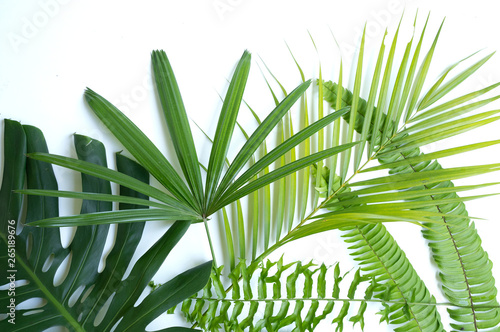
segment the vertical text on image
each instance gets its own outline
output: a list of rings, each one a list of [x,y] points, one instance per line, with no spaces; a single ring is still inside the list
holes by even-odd
[[[8,312],[7,314],[9,323],[15,324],[16,302],[15,296],[16,288],[16,255],[16,220],[8,220],[7,231],[7,258],[7,280],[9,285],[8,292],[9,301],[7,306]]]

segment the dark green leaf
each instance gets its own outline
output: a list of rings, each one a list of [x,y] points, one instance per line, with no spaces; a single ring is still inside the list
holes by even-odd
[[[186,185],[166,158],[141,130],[121,112],[107,100],[88,88],[85,93],[85,98],[95,113],[108,128],[134,157],[145,168],[169,191],[180,201],[186,204],[198,212],[201,212],[193,196]]]
[[[201,210],[203,199],[203,185],[196,151],[188,119],[174,73],[167,56],[165,52],[161,50],[152,52],[152,61],[156,85],[168,127],[179,162],[189,186],[198,203],[198,206]]]
[[[251,56],[249,52],[245,51],[238,64],[234,73],[225,98],[219,117],[219,119],[211,151],[207,172],[205,206],[211,205],[220,178],[231,140],[240,106],[245,88],[250,68]]]
[[[124,314],[124,318],[116,328],[120,331],[145,331],[147,325],[151,322],[151,318],[155,318],[170,308],[176,305],[185,299],[194,294],[204,287],[208,280],[212,269],[212,260],[180,274],[158,288],[147,297],[137,307],[132,307]]]

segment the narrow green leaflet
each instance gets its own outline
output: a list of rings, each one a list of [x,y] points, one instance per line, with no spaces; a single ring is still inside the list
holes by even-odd
[[[384,128],[383,116],[389,107],[388,103],[389,93],[389,86],[391,78],[392,70],[399,32],[400,30],[401,20],[400,22],[394,36],[386,63],[376,108],[372,111],[375,114],[373,127],[371,130],[372,134],[369,151],[369,155],[371,156],[375,150],[375,148],[382,140],[383,130],[381,133],[379,128]],[[345,103],[344,95],[351,95],[346,88],[339,96],[337,99],[341,97]],[[356,122],[351,122],[349,119],[349,126],[359,128],[359,126],[356,126]],[[349,101],[349,105],[353,102]],[[378,138],[379,135],[382,138]]]
[[[362,75],[363,62],[366,25],[365,26],[361,41],[358,58],[356,69],[356,73],[355,77],[352,103],[351,107],[352,109],[349,114],[350,118],[350,123],[356,123],[356,118],[359,100],[359,96],[361,87]],[[348,150],[341,155],[341,177],[345,180],[348,171],[350,160],[351,152],[352,151]],[[346,141],[344,141],[344,144],[353,142],[354,136],[354,126],[350,126],[348,129],[348,133]],[[360,162],[360,158],[355,161],[355,167],[357,168]]]
[[[115,195],[92,193],[75,192],[71,191],[53,190],[36,190],[19,190],[15,193],[52,197],[57,197],[79,199],[90,200],[94,200],[114,202],[118,202],[122,203],[129,204],[145,205],[158,208],[163,208],[168,210],[170,207],[164,204],[151,201],[147,199],[138,198],[119,195]]]
[[[455,148],[452,148],[434,152],[427,154],[423,154],[403,159],[364,169],[360,172],[367,172],[379,170],[383,169],[394,168],[401,166],[405,166],[414,165],[418,164],[422,162],[430,161],[441,158],[456,155],[458,154],[476,150],[477,149],[485,148],[493,145],[500,144],[500,140],[492,140],[494,141],[489,141],[467,145]]]
[[[196,211],[201,212],[192,194],[186,185],[170,163],[158,149],[136,125],[114,106],[105,99],[88,88],[85,93],[85,98],[92,109],[95,113],[114,135],[136,159],[145,168],[170,192],[180,201],[186,204]]]
[[[254,191],[268,184],[278,180],[301,169],[306,166],[313,164],[320,160],[323,160],[333,155],[349,149],[359,143],[357,141],[349,144],[345,144],[334,148],[327,149],[323,151],[315,153],[279,168],[251,182],[230,195],[228,198],[219,203],[221,207],[227,205],[229,201],[233,201],[245,196]]]
[[[114,182],[144,194],[150,197],[157,199],[169,206],[177,209],[186,213],[190,213],[195,217],[195,211],[164,192],[154,187],[137,180],[130,176],[121,173],[103,166],[97,165],[84,161],[66,157],[39,152],[35,152],[27,155],[32,159],[47,162],[100,178],[105,180]]]
[[[171,65],[165,52],[161,50],[152,52],[152,62],[156,85],[170,134],[179,162],[192,193],[197,200],[198,208],[201,209],[203,201],[203,185],[196,150],[188,120],[180,92]]]
[[[326,126],[344,114],[347,113],[348,109],[342,109],[319,120],[297,133],[269,152],[254,164],[233,182],[226,191],[226,193],[232,193],[243,185],[263,169],[303,141],[315,133],[321,128]],[[297,160],[298,163],[303,158]]]
[[[445,169],[440,168],[413,173],[405,173],[397,174],[351,183],[349,187],[375,185],[384,185],[393,186],[394,189],[405,188],[404,186],[422,185],[436,183],[441,181],[458,179],[494,171],[500,170],[500,163],[495,164],[483,165],[476,166],[460,167]]]
[[[425,79],[429,70],[432,59],[442,28],[444,24],[444,19],[439,29],[430,48],[425,57],[415,78],[409,99],[408,110],[405,121],[406,121],[410,118],[417,103],[425,81]]]
[[[405,85],[403,90],[398,112],[397,113],[395,123],[399,123],[402,118],[406,118],[406,116],[410,110],[406,107],[410,96],[410,92],[416,72],[418,62],[420,54],[421,48],[430,14],[429,13],[421,33],[420,38],[414,51],[409,70],[407,74],[406,79]],[[415,27],[417,22],[418,12],[417,12],[413,26],[414,32],[415,35]]]
[[[180,220],[190,218],[189,220],[202,220],[200,219],[196,219],[189,215],[180,213],[174,210],[158,209],[135,209],[132,211],[120,211],[98,212],[82,215],[66,216],[39,220],[30,223],[31,226],[50,227],[73,226],[78,226],[121,223],[140,222],[159,220],[170,221]]]
[[[358,205],[370,203],[393,202],[416,198],[425,197],[431,195],[437,195],[478,189],[494,185],[500,184],[500,183],[486,183],[486,184],[462,186],[458,186],[449,188],[419,189],[409,191],[393,192],[390,191],[386,193],[381,192],[374,195],[359,196],[357,191],[352,191],[343,193],[336,196],[337,201],[325,204],[325,208],[334,208],[338,206],[342,206],[346,207],[354,205]]]
[[[205,206],[214,200],[213,195],[214,195],[222,173],[223,167],[236,123],[236,121],[249,73],[251,61],[251,56],[249,52],[245,51],[242,56],[236,68],[232,78],[221,110],[208,165],[206,185]]]
[[[500,98],[500,96],[497,96],[490,98],[476,102],[447,111],[412,125],[408,128],[410,133],[414,131],[448,121],[454,118],[456,118],[462,115],[475,110],[488,104]],[[485,112],[482,113],[487,115],[485,116],[489,116],[496,113],[488,114]]]
[[[355,168],[357,169],[359,166],[363,152],[368,136],[373,115],[376,96],[378,91],[383,58],[384,58],[385,46],[385,38],[387,35],[387,31],[386,31],[382,40],[374,72],[369,95],[366,108],[366,112],[361,133],[360,144],[359,148],[356,153],[355,160]],[[332,179],[335,172],[333,168],[330,176]]]
[[[234,179],[238,173],[244,166],[269,134],[275,127],[278,123],[295,103],[304,93],[310,85],[310,81],[307,81],[300,85],[293,91],[269,114],[248,139],[231,164],[220,184],[217,193],[220,194],[226,190],[229,185]]]
[[[412,123],[416,121],[419,121],[428,117],[436,115],[458,106],[483,95],[499,86],[500,86],[500,82],[491,85],[487,87],[458,97],[434,107],[420,112],[407,121],[408,123]]]
[[[299,215],[302,220],[306,212],[308,202],[309,194],[309,185],[310,167],[307,167],[299,171],[298,175],[299,179],[298,183],[299,193],[299,197],[301,197],[301,201],[299,201]],[[301,118],[300,123],[301,126],[298,128],[304,128],[309,126],[309,115],[307,95],[305,93],[301,100],[300,106],[301,110],[300,114]],[[310,139],[305,139],[303,146],[303,149],[299,149],[299,156],[308,156],[310,153]],[[300,74],[302,82],[306,82],[305,78],[304,73],[288,45],[286,44],[292,58]],[[336,158],[335,156],[331,158]],[[334,121],[337,122],[338,120]]]
[[[234,269],[236,265],[235,252],[234,248],[232,231],[230,226],[230,222],[228,216],[228,214],[226,208],[222,208],[222,217],[224,225],[224,232],[226,241],[227,251],[229,258],[230,270]]]
[[[435,92],[439,90],[445,79],[452,70],[457,66],[464,61],[478,53],[476,52],[462,59],[449,66],[444,71],[440,76],[439,78],[433,85],[426,93],[422,99],[422,100],[419,105],[424,105],[431,97]],[[423,108],[424,107],[420,107],[416,109],[419,110]]]
[[[424,109],[428,107],[440,99],[469,77],[489,60],[495,53],[491,53],[481,59],[457,75],[438,89],[431,95],[427,98],[425,98],[419,106],[418,109]]]

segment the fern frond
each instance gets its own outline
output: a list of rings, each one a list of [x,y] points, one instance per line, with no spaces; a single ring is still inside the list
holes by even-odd
[[[500,310],[496,308],[476,310],[475,306],[499,306],[496,299],[497,291],[492,273],[492,263],[481,246],[481,239],[475,228],[474,222],[467,218],[444,216],[439,218],[429,217],[445,223],[445,225],[429,224],[429,229],[422,229],[423,236],[427,239],[434,260],[437,264],[444,294],[450,302],[459,305],[468,305],[471,309],[448,310],[451,317],[459,323],[451,325],[454,329],[464,331],[475,331],[499,326],[500,320]],[[457,202],[449,204],[436,204],[419,210],[466,216],[468,215],[464,202]],[[428,171],[441,168],[438,162],[425,163],[392,169],[393,173],[401,174]],[[408,200],[413,201],[432,201],[445,198],[451,199],[460,197],[455,193],[451,192]],[[437,188],[449,188],[454,186],[450,180],[432,185],[424,185],[423,188],[430,190]],[[389,162],[406,158],[406,154],[400,154],[379,159],[382,164]],[[421,155],[420,151],[415,148],[414,154]]]
[[[390,290],[388,294],[381,292],[376,295],[387,300],[409,302],[435,303],[435,299],[431,294],[410,263],[405,254],[387,230],[383,224],[356,226],[349,229],[343,236],[346,242],[352,245],[348,248],[353,250],[352,255],[361,266],[362,271],[368,276],[373,278],[380,284],[385,284]],[[400,325],[394,331],[444,331],[439,314],[435,307],[415,304],[398,304],[389,305],[387,319],[389,323]]]
[[[276,262],[269,261],[249,266],[242,260],[229,276],[231,281],[229,289],[225,292],[220,272],[222,267],[212,273],[211,279],[203,291],[184,302],[181,309],[187,320],[206,331],[242,331],[246,329],[253,331],[279,331],[285,327],[294,331],[312,331],[324,320],[330,317],[338,332],[342,330],[353,304],[359,303],[357,313],[348,320],[364,326],[364,313],[367,306],[366,302],[372,300],[375,281],[367,282],[368,278],[361,275],[360,270],[356,271],[350,284],[343,285],[348,290],[346,298],[340,299],[341,282],[347,274],[342,275],[338,264],[331,268],[322,265],[318,267],[311,262],[306,264],[295,262],[284,265],[282,259]],[[355,298],[356,293],[364,293],[358,289],[361,284],[365,290],[363,299]],[[342,302],[342,306],[337,313],[333,313],[335,302]],[[231,290],[231,299],[226,296]]]
[[[437,302],[418,275],[402,250],[383,224],[368,224],[342,228],[341,230],[345,232],[342,236],[346,243],[350,244],[349,248],[354,259],[359,264],[364,275],[372,280],[377,287],[373,288],[376,297],[388,302],[395,301],[391,304],[384,303],[385,310],[381,311],[382,319],[391,324],[398,325],[395,331],[444,331],[439,314],[435,306],[428,306]],[[351,197],[356,194],[347,187],[339,191],[340,177],[335,176],[333,189],[339,192],[337,201],[329,204],[329,209],[333,211],[342,211],[348,208],[349,202],[356,201]],[[322,174],[328,174],[328,170],[323,170]]]

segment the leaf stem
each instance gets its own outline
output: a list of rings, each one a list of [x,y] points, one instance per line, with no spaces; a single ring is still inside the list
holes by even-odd
[[[213,266],[216,267],[218,266],[217,263],[213,245],[206,217],[203,217],[203,221],[205,228],[209,244],[213,261]]]
[[[235,299],[227,298],[223,299],[217,298],[193,297],[190,299],[196,300],[234,302],[266,302],[271,301],[275,302],[284,301],[321,301],[348,302],[360,302],[375,303],[398,304],[402,304],[426,306],[441,306],[459,308],[471,308],[467,305],[460,305],[449,302],[410,302],[399,300],[367,299],[334,298],[313,298],[315,297],[302,298],[298,297],[294,298],[281,298],[277,299],[273,298],[257,299],[259,298],[251,299]],[[485,309],[491,309],[500,308],[500,306],[490,305],[486,305],[484,306],[480,306],[480,308]]]

